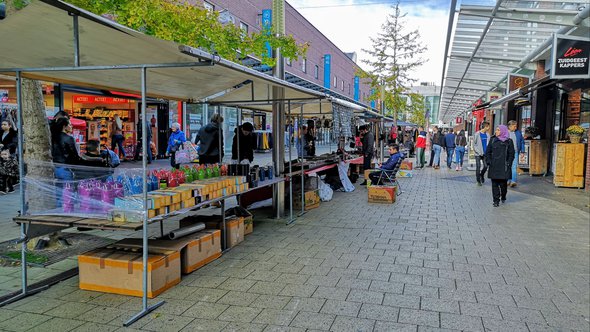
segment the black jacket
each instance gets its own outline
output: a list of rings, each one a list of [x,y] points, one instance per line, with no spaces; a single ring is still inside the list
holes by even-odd
[[[433,135],[432,143],[436,145],[438,145],[442,147],[445,146],[444,137],[444,136],[440,130]]]
[[[73,137],[62,132],[54,137],[52,144],[52,152],[53,162],[57,163],[73,165],[77,165],[82,163],[82,159],[80,157],[76,148],[75,141]]]
[[[223,133],[220,128],[219,129],[219,124],[211,122],[205,126],[201,127],[198,133],[195,138],[195,144],[199,144],[200,152],[199,150],[199,155],[210,156],[220,156],[219,132],[221,131],[221,147],[225,146],[224,145],[223,140]],[[220,155],[223,157],[223,147]]]
[[[494,136],[490,139],[490,143],[487,145],[486,154],[486,162],[489,166],[488,175],[489,179],[502,180],[507,180],[512,177],[511,166],[515,157],[515,153],[513,141],[509,138],[503,142]]]
[[[362,141],[362,151],[363,155],[367,155],[365,156],[372,155],[374,152],[374,140],[375,142],[374,136],[372,132],[369,131],[363,136]]]
[[[256,143],[255,137],[251,132],[249,135],[245,135],[242,133],[241,126],[240,126],[234,130],[234,135],[232,145],[232,159],[240,161],[244,159],[248,159],[252,163],[254,156],[254,150]],[[239,132],[239,157],[237,152],[238,146],[237,138],[238,136],[237,132]]]
[[[18,144],[18,140],[17,133],[14,129],[10,128],[8,133],[3,139],[4,131],[0,132],[0,144],[2,144],[4,148],[8,148],[11,154],[15,154]]]

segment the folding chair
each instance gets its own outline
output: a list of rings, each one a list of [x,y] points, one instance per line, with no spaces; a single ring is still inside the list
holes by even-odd
[[[396,177],[396,175],[400,168],[402,163],[405,158],[405,154],[402,153],[400,158],[396,164],[393,170],[380,170],[381,172],[378,179],[378,183],[383,183],[386,181],[396,186],[397,187],[396,194],[398,196],[402,194],[401,186],[399,182]]]

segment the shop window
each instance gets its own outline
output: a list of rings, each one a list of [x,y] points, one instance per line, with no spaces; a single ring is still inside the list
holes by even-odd
[[[306,73],[307,71],[307,62],[305,58],[303,58],[301,62],[301,70]]]
[[[248,34],[248,30],[249,28],[248,24],[245,23],[240,21],[240,22],[239,26],[242,31],[247,35]]]
[[[206,10],[213,11],[215,10],[215,6],[209,2],[207,1],[203,1],[203,6]]]
[[[292,60],[289,58],[285,58],[285,61],[288,66],[292,66]]]
[[[334,80],[333,85],[334,88],[337,88],[337,76],[334,76]]]
[[[341,90],[344,91],[344,80],[342,80],[341,83]]]
[[[319,67],[320,66],[316,65],[314,67],[314,75],[315,79],[319,79]]]

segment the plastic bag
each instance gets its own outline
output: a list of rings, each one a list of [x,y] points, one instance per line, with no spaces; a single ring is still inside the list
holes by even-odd
[[[319,195],[320,199],[322,202],[326,202],[331,200],[333,196],[333,191],[331,187],[325,183],[320,179],[318,179],[319,183],[318,187],[319,191]]]
[[[340,161],[338,165],[338,168],[339,176],[343,186],[343,190],[346,192],[351,192],[355,190],[355,188],[348,177],[348,174],[349,164],[342,161]]]

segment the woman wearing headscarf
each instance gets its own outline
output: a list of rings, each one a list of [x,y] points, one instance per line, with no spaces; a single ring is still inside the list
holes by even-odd
[[[170,162],[171,166],[177,169],[179,168],[179,164],[175,161],[175,155],[181,145],[186,142],[186,137],[183,131],[180,130],[180,123],[173,123],[171,126],[171,133],[168,142],[167,150],[165,155],[170,155]]]
[[[510,134],[508,128],[504,125],[499,125],[495,131],[495,135],[491,138],[486,150],[486,162],[489,168],[488,175],[492,182],[493,204],[494,207],[499,207],[500,200],[503,204],[506,200],[507,188],[507,181],[512,177],[511,167],[515,154],[514,144],[510,138]]]

